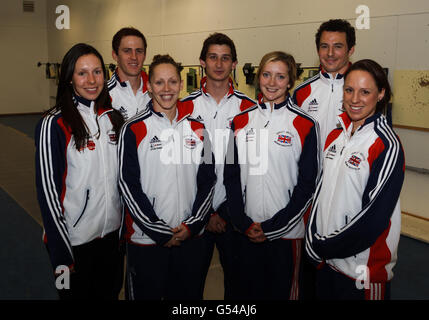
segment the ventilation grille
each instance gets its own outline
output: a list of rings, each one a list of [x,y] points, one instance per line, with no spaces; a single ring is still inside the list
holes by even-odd
[[[34,12],[35,6],[35,2],[33,1],[23,1],[23,12]]]

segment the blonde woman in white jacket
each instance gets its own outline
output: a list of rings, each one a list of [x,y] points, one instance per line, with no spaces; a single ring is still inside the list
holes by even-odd
[[[296,68],[294,58],[289,54],[282,52],[271,52],[262,57],[257,76],[258,84],[262,94],[257,105],[241,113],[234,118],[231,129],[230,145],[225,162],[224,181],[232,223],[240,233],[236,236],[239,266],[237,274],[240,284],[240,298],[277,300],[298,299],[299,287],[298,282],[302,240],[304,236],[304,225],[303,216],[310,204],[319,170],[319,157],[318,124],[299,108],[293,104],[288,93],[296,78]]]

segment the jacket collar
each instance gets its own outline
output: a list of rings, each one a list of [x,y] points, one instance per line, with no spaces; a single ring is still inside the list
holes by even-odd
[[[319,71],[321,75],[321,79],[324,80],[338,81],[342,83],[344,80],[344,74],[342,73],[337,73],[334,79],[330,73],[326,72],[323,68],[322,65],[319,65]],[[350,62],[349,62],[346,70],[350,67],[352,63]]]
[[[144,94],[147,90],[148,75],[142,69],[141,73],[142,85],[142,91]],[[128,86],[127,81],[121,81],[121,80],[118,73],[118,69],[117,67],[114,73],[113,72],[113,77],[115,77],[116,81],[119,83],[121,87],[125,87],[124,88]]]
[[[344,112],[338,116],[338,118],[343,127],[344,131],[348,131],[352,123],[351,119],[349,117],[346,112]],[[378,119],[383,116],[382,113],[378,112],[375,113],[375,114],[367,118],[364,122],[357,130],[357,132],[362,130],[364,128],[369,124],[374,122]]]
[[[91,108],[91,104],[95,102],[91,100],[89,100],[83,97],[78,95],[74,92],[73,93],[73,101],[76,106],[79,104],[81,104],[87,107],[87,108]]]
[[[206,88],[207,78],[205,75],[201,80],[200,87],[202,92],[207,96],[209,95]],[[229,78],[229,89],[226,96],[228,98],[234,94],[234,87],[233,82],[231,78]]]
[[[91,111],[95,108],[95,101],[91,100],[89,100],[81,96],[78,96],[74,91],[72,97],[72,98],[75,105],[77,107],[80,105],[84,106],[83,110],[90,112]],[[100,116],[107,112],[113,111],[114,110],[110,107],[101,107],[97,110],[96,111],[98,116]]]
[[[273,110],[277,110],[282,108],[286,106],[288,103],[290,99],[290,97],[289,93],[288,93],[285,99],[285,100],[280,103],[276,104],[274,104]],[[265,103],[263,100],[263,97],[261,93],[258,96],[258,105],[259,105],[261,109],[267,109],[270,107],[269,103]]]
[[[179,100],[177,101],[176,118],[176,122],[179,122],[185,118],[191,115],[192,111],[192,109],[188,108],[192,105],[185,103],[187,102],[182,102]],[[153,107],[153,100],[151,99],[147,105],[147,108],[154,114],[159,117],[164,118],[165,118],[165,114],[164,113],[155,111]]]

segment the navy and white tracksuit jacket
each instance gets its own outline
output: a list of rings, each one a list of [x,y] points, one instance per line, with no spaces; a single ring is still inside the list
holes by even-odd
[[[338,123],[337,118],[344,110],[342,105],[343,99],[343,92],[344,78],[342,74],[337,74],[335,78],[330,74],[326,72],[320,67],[320,72],[316,75],[299,85],[295,90],[293,96],[294,103],[303,109],[319,123],[320,131],[320,137],[321,149],[323,150],[326,138],[331,131],[336,128]]]
[[[149,93],[147,90],[148,76],[143,70],[141,73],[141,81],[140,88],[135,95],[129,82],[130,81],[121,81],[118,74],[116,70],[112,75],[110,79],[107,83],[108,88],[113,108],[121,112],[124,120],[127,120],[145,109],[150,99]]]
[[[231,133],[235,137],[230,139],[224,173],[224,180],[232,222],[241,232],[246,233],[254,222],[261,222],[261,226],[268,240],[274,240],[279,238],[294,239],[303,238],[305,232],[303,216],[311,202],[319,172],[320,155],[318,126],[316,122],[298,107],[294,105],[289,97],[283,103],[275,104],[271,113],[270,105],[260,102],[255,106],[241,113],[234,118]]]
[[[211,152],[210,141],[205,133],[203,124],[189,117],[191,112],[186,103],[177,102],[177,116],[173,123],[161,113],[154,112],[151,100],[147,110],[126,122],[121,131],[118,150],[119,154],[119,175],[120,187],[124,201],[127,207],[126,226],[126,240],[132,243],[144,245],[153,244],[163,244],[170,240],[173,234],[171,230],[183,223],[187,226],[191,235],[198,235],[205,227],[204,220],[211,207],[215,183],[214,160]]]
[[[333,269],[355,279],[362,275],[362,267],[367,268],[371,283],[386,282],[393,277],[392,269],[396,262],[401,220],[399,197],[404,177],[404,154],[400,141],[387,122],[386,118],[379,113],[372,116],[351,135],[352,124],[347,114],[343,113],[339,118],[341,127],[332,131],[327,140],[324,153],[322,178],[317,187],[307,229],[306,250],[310,258],[317,264],[325,262]]]
[[[213,201],[213,208],[215,212],[226,200],[225,188],[223,184],[223,164],[227,147],[231,124],[234,116],[254,105],[255,102],[239,91],[234,89],[232,80],[229,81],[230,85],[228,93],[224,97],[219,104],[216,101],[206,90],[206,76],[201,81],[201,88],[181,100],[187,103],[192,110],[191,113],[193,118],[197,119],[203,123],[208,131],[211,138],[213,151],[215,156],[217,180],[215,187],[215,191]],[[218,211],[219,215],[225,220],[230,220],[225,215],[225,211]]]
[[[36,183],[38,199],[44,224],[44,237],[53,267],[61,265],[72,266],[74,262],[72,247],[86,243],[120,229],[122,210],[118,186],[117,140],[110,118],[113,109],[102,109],[95,113],[94,102],[79,97],[74,102],[90,133],[87,144],[83,149],[78,151],[75,146],[74,138],[60,111],[48,114],[39,121],[35,133],[36,155]]]

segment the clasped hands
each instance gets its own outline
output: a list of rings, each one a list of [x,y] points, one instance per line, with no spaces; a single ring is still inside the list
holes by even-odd
[[[169,248],[175,246],[180,246],[182,241],[186,240],[190,237],[190,233],[187,227],[182,223],[177,227],[173,228],[170,230],[174,233],[173,234],[171,238],[164,246]]]
[[[260,243],[266,241],[267,239],[261,227],[261,223],[256,222],[247,230],[246,234],[251,242]],[[206,229],[211,232],[220,234],[226,231],[226,224],[225,220],[221,218],[218,214],[213,214],[210,218],[208,223]]]
[[[261,224],[257,222],[256,222],[251,225],[251,227],[247,230],[246,234],[251,242],[256,243],[260,243],[266,241],[267,239],[261,227]]]

